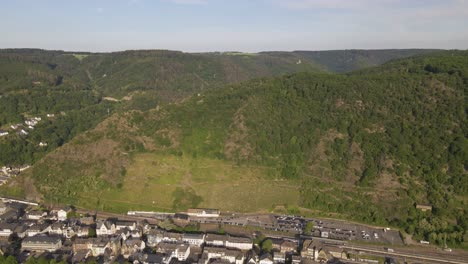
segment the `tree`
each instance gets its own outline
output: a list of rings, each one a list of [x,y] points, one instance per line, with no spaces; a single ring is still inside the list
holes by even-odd
[[[90,227],[88,230],[88,236],[91,237],[96,237],[96,232],[95,228]]]
[[[314,227],[314,222],[312,221],[308,221],[306,224],[305,228],[304,229],[304,233],[307,235],[311,235],[312,231]]]
[[[269,239],[267,239],[263,241],[261,245],[262,250],[267,252],[271,252],[272,248],[273,248],[273,244],[271,240]]]

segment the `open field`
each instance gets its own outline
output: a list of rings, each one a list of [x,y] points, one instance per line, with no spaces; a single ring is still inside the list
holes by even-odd
[[[90,55],[84,54],[72,54],[74,57],[81,61],[82,60]]]
[[[110,211],[123,212],[130,210],[159,210],[170,211],[175,208],[204,207],[221,208],[226,211],[248,212],[265,210],[279,204],[297,205],[299,201],[299,187],[294,182],[278,180],[270,176],[269,169],[264,168],[240,167],[225,161],[203,158],[191,158],[160,154],[136,154],[128,168],[122,184],[119,188],[103,190],[98,194],[83,194],[78,203],[83,207],[103,209]]]

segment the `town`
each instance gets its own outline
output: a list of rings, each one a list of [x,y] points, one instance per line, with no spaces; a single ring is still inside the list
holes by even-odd
[[[223,213],[216,209],[189,209],[185,212],[171,213],[128,211],[127,215],[115,215],[103,213],[94,214],[79,210],[71,206],[56,208],[46,208],[33,202],[3,198],[0,207],[0,253],[15,257],[20,264],[31,258],[42,258],[69,263],[79,263],[93,261],[99,263],[197,263],[201,264],[216,263],[250,264],[303,263],[395,263],[399,262],[416,263],[465,263],[462,256],[446,258],[449,252],[416,254],[405,251],[401,234],[396,230],[388,228],[378,228],[335,220],[321,220],[292,216],[265,214],[247,214]]]

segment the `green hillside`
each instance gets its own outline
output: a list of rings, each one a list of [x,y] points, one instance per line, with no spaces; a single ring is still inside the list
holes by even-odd
[[[467,105],[468,79],[468,52],[448,51],[430,55],[398,60],[378,67],[343,75],[316,73],[297,73],[275,78],[265,78],[200,92],[181,103],[164,105],[148,111],[118,111],[94,128],[80,135],[40,160],[29,172],[7,187],[2,187],[2,192],[43,199],[51,203],[71,203],[82,207],[121,212],[131,209],[160,210],[177,210],[197,206],[217,207],[223,210],[248,211],[274,210],[283,212],[317,214],[401,227],[418,238],[441,244],[445,238],[450,245],[466,245],[468,225],[468,139]],[[424,213],[415,209],[415,204],[431,204],[433,211]]]
[[[188,53],[161,50],[131,51],[108,53],[79,53],[30,49],[2,49],[0,53],[0,130],[7,130],[11,135],[0,138],[0,165],[12,165],[31,164],[51,151],[67,142],[76,135],[93,127],[112,113],[134,109],[145,111],[165,103],[179,101],[195,93],[222,87],[226,84],[235,83],[262,77],[276,76],[296,72],[324,72],[336,58],[330,55],[330,61],[315,62],[295,52],[273,53]],[[17,134],[21,128],[14,130],[9,127],[36,116],[44,119],[35,130],[30,129],[26,138]],[[389,54],[386,50],[372,52],[374,57],[382,57],[381,62],[404,55],[431,52],[427,50],[408,51],[403,50]],[[39,142],[48,142],[48,147],[39,147]],[[55,114],[54,118],[45,118],[47,114]],[[341,51],[333,51],[333,55]]]

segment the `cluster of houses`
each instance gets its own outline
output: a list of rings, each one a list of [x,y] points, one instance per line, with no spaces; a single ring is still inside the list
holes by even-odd
[[[0,253],[17,252],[27,256],[38,256],[43,255],[54,256],[72,263],[78,263],[93,259],[106,263],[112,263],[121,260],[137,263],[197,263],[201,264],[216,263],[248,264],[305,263],[319,261],[327,261],[334,257],[320,242],[309,240],[303,242],[290,238],[265,238],[271,241],[272,247],[270,251],[262,250],[260,246],[254,244],[253,239],[258,233],[254,233],[251,237],[242,237],[225,234],[199,233],[181,233],[164,230],[144,220],[140,221],[116,219],[96,219],[92,216],[79,216],[69,207],[50,210],[43,210],[33,206],[11,202],[0,202]],[[220,212],[203,210],[188,212],[195,216],[215,217]],[[20,249],[11,249],[14,239],[20,242]],[[333,252],[337,256],[342,257],[343,252]]]
[[[10,125],[11,130],[16,131],[16,133],[22,136],[26,136],[30,134],[29,130],[34,130],[35,127],[42,119],[43,118],[35,116],[37,117],[32,117],[25,120],[24,123],[19,123]],[[0,137],[4,136],[9,135],[9,131],[5,130],[0,130]],[[47,118],[51,118],[55,116],[54,114],[47,114]],[[43,142],[40,143],[43,143],[38,145],[42,146],[47,146],[47,143]]]
[[[23,171],[31,167],[29,166],[31,165],[23,165],[18,167],[4,166],[0,169],[0,185],[2,185],[6,183],[12,178],[17,176]]]

